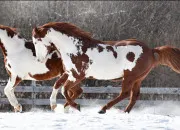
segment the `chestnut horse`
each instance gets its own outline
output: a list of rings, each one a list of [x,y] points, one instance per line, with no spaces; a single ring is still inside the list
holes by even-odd
[[[67,79],[63,86],[63,94],[70,105],[76,109],[80,110],[80,105],[75,103],[68,95],[68,90],[73,87],[80,83],[83,79],[88,78],[100,79],[107,80],[112,80],[116,79],[123,78],[122,85],[122,89],[118,97],[108,103],[98,112],[100,113],[104,113],[114,105],[124,99],[130,96],[130,100],[128,105],[124,111],[129,113],[134,105],[140,93],[140,87],[141,83],[152,69],[154,67],[159,64],[168,66],[174,70],[175,72],[180,73],[180,49],[174,47],[166,46],[158,47],[154,49],[150,49],[147,45],[142,42],[138,41],[134,39],[119,41],[114,45],[110,45],[105,42],[94,39],[86,32],[75,26],[69,23],[57,22],[51,22],[37,28],[34,28],[32,34],[38,60],[43,61],[46,59],[48,53],[50,48],[57,48],[61,56],[63,65],[65,70],[62,77],[67,77]]]
[[[16,33],[15,29],[7,26],[0,25],[0,46],[2,50],[4,57],[4,59],[5,67],[10,77],[8,82],[4,90],[5,93],[11,105],[14,107],[15,111],[19,111],[20,112],[22,111],[22,107],[18,102],[15,96],[14,92],[15,86],[16,86],[23,80],[48,80],[57,77],[61,76],[64,72],[60,56],[59,55],[55,49],[53,49],[52,47],[43,63],[37,61],[35,50],[33,43],[27,41],[23,38],[22,38]],[[56,105],[56,96],[58,91],[58,87],[62,85],[58,82],[56,82],[52,93],[50,99],[51,108],[54,109]],[[69,91],[69,95],[73,100],[79,96],[82,92],[82,89],[78,86]],[[61,82],[65,82],[66,79],[62,79]],[[69,104],[67,103],[64,105],[66,106]]]

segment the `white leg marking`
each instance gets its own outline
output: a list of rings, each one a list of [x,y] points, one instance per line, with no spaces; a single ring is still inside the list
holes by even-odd
[[[14,110],[16,111],[14,112],[22,112],[22,105],[20,103],[17,110],[17,106]]]
[[[64,108],[64,113],[69,113],[70,105],[69,105]]]
[[[16,77],[13,77],[10,79],[9,80],[5,88],[4,87],[4,92],[8,99],[11,105],[15,108],[17,108],[19,105],[14,93],[14,87],[13,89],[16,79]]]
[[[66,98],[64,94],[64,86],[62,86],[61,90],[61,94],[65,97],[63,98]]]
[[[52,95],[51,93],[50,100],[50,104],[51,106],[56,105],[56,99],[59,88],[57,89],[53,88]]]

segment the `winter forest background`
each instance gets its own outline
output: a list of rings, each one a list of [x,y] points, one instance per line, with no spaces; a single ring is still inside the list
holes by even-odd
[[[0,24],[9,26],[17,28],[21,35],[22,36],[31,41],[31,32],[33,27],[47,23],[53,21],[66,22],[70,22],[78,26],[84,30],[92,33],[93,37],[100,40],[121,40],[131,38],[136,38],[146,43],[151,48],[168,44],[173,46],[180,47],[180,1],[44,1],[0,1]],[[151,72],[143,83],[143,86],[156,87],[180,87],[180,76],[167,67],[160,66],[151,71]],[[113,83],[109,81],[86,80],[82,83],[85,85],[92,86],[104,86],[111,85],[116,86],[121,83]],[[0,55],[0,78],[2,86],[8,80],[8,76],[5,70],[4,65],[2,53]],[[53,79],[52,81],[38,82],[38,84],[43,85],[53,85],[54,81]],[[31,82],[24,82],[21,84],[28,84]]]

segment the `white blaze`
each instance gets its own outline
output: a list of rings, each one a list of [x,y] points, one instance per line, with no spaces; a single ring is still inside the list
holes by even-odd
[[[36,55],[38,60],[42,62],[45,61],[48,51],[46,47],[47,44],[45,43],[49,43],[50,42],[46,39],[48,38],[41,39],[44,41],[42,41],[44,44],[44,45],[40,43],[41,41],[39,41],[34,38],[33,37],[33,42],[35,45]]]

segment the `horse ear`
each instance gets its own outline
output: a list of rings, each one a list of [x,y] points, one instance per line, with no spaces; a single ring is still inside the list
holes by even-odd
[[[11,28],[13,31],[17,33],[17,28]]]
[[[36,26],[34,29],[34,32],[38,33],[36,32],[38,32],[38,28]]]

